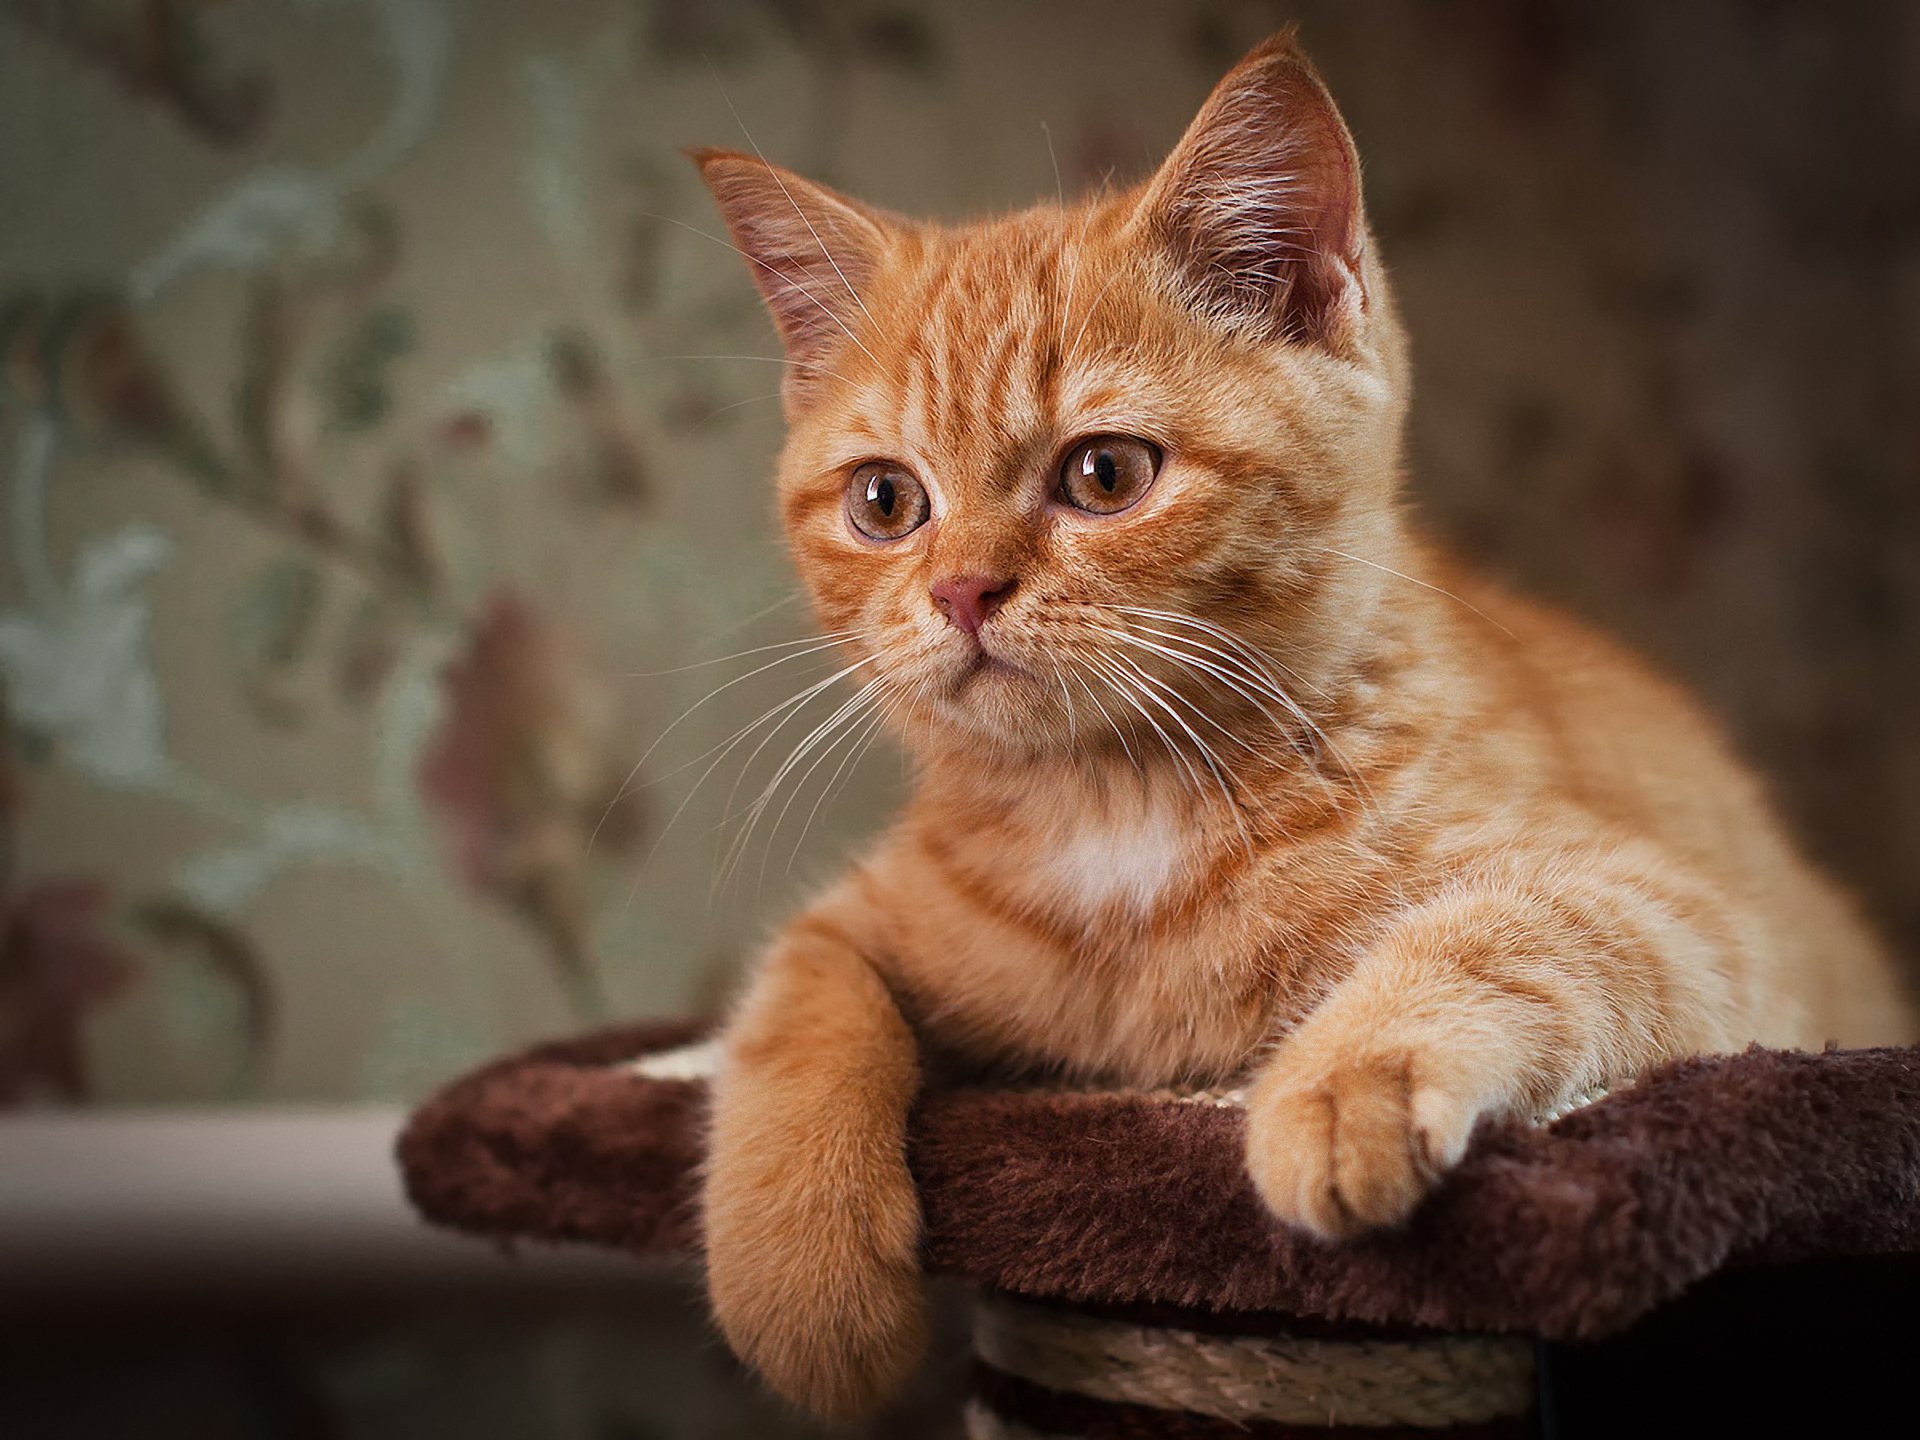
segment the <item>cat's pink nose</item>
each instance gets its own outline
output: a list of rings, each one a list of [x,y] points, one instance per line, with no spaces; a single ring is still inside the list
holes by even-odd
[[[1014,592],[1016,579],[974,575],[966,575],[939,580],[930,587],[933,604],[954,625],[969,635],[976,635],[985,621]]]

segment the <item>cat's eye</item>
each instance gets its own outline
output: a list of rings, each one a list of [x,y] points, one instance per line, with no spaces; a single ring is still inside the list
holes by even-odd
[[[900,466],[884,462],[869,462],[859,466],[850,476],[846,504],[848,518],[859,532],[874,541],[890,541],[902,538],[923,525],[930,515],[930,502],[926,491],[917,478]]]
[[[1077,509],[1096,514],[1114,514],[1131,507],[1148,491],[1161,465],[1161,452],[1149,442],[1128,436],[1104,435],[1082,440],[1071,449],[1062,465],[1059,486],[1060,497]]]

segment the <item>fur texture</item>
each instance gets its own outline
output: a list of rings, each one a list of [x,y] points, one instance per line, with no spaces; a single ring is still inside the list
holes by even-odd
[[[920,1216],[905,1158],[906,1116],[926,1077],[941,1065],[1055,1073],[1139,1086],[1252,1078],[1244,1157],[1255,1191],[1282,1222],[1328,1240],[1404,1223],[1486,1117],[1524,1110],[1688,1052],[1909,1040],[1913,1023],[1887,964],[1850,905],[1796,853],[1751,776],[1686,697],[1594,633],[1484,585],[1418,540],[1398,504],[1408,353],[1360,200],[1359,161],[1333,102],[1289,35],[1260,46],[1223,81],[1158,174],[1136,188],[954,230],[892,217],[737,153],[696,156],[788,346],[788,440],[778,469],[782,519],[825,630],[843,639],[859,690],[843,714],[891,722],[917,761],[914,799],[873,851],[774,942],[727,1031],[728,1066],[715,1094],[704,1216],[714,1312],[731,1343],[781,1392],[827,1416],[862,1411],[909,1373],[921,1345]],[[1158,474],[1130,508],[1093,514],[1068,502],[1061,472],[1101,435],[1148,447]],[[955,586],[994,601],[962,624],[939,596]],[[855,522],[881,513],[909,528],[876,541]]]

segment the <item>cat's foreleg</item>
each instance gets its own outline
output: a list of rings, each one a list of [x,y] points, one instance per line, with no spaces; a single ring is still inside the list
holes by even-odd
[[[832,896],[791,922],[777,939],[723,1036],[723,1066],[714,1086],[709,1158],[703,1205],[710,1296],[717,1322],[733,1348],[783,1396],[825,1417],[847,1417],[866,1411],[905,1382],[923,1351],[926,1325],[919,1257],[920,1215],[904,1152],[906,1118],[921,1079],[915,1040],[886,987],[860,949],[857,902]]]
[[[1460,1159],[1479,1118],[1540,1108],[1664,1057],[1734,1044],[1738,981],[1743,962],[1738,920],[1717,897],[1647,845],[1599,844],[1533,856],[1506,851],[1463,866],[1435,895],[1393,916],[1343,981],[1274,1049],[1253,1077],[1248,1100],[1248,1167],[1259,1194],[1281,1220],[1334,1239],[1403,1221],[1441,1175]]]

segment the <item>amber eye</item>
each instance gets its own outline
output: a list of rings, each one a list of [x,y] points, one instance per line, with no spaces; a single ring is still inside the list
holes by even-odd
[[[917,529],[929,518],[930,505],[926,490],[912,474],[899,466],[883,462],[869,462],[858,467],[850,477],[847,494],[847,513],[854,526],[864,535],[876,541],[889,541],[899,539]]]
[[[1095,514],[1112,514],[1125,510],[1137,502],[1151,486],[1161,464],[1161,452],[1147,441],[1127,436],[1107,435],[1093,437],[1076,444],[1064,460],[1060,477],[1060,496],[1075,508]]]

